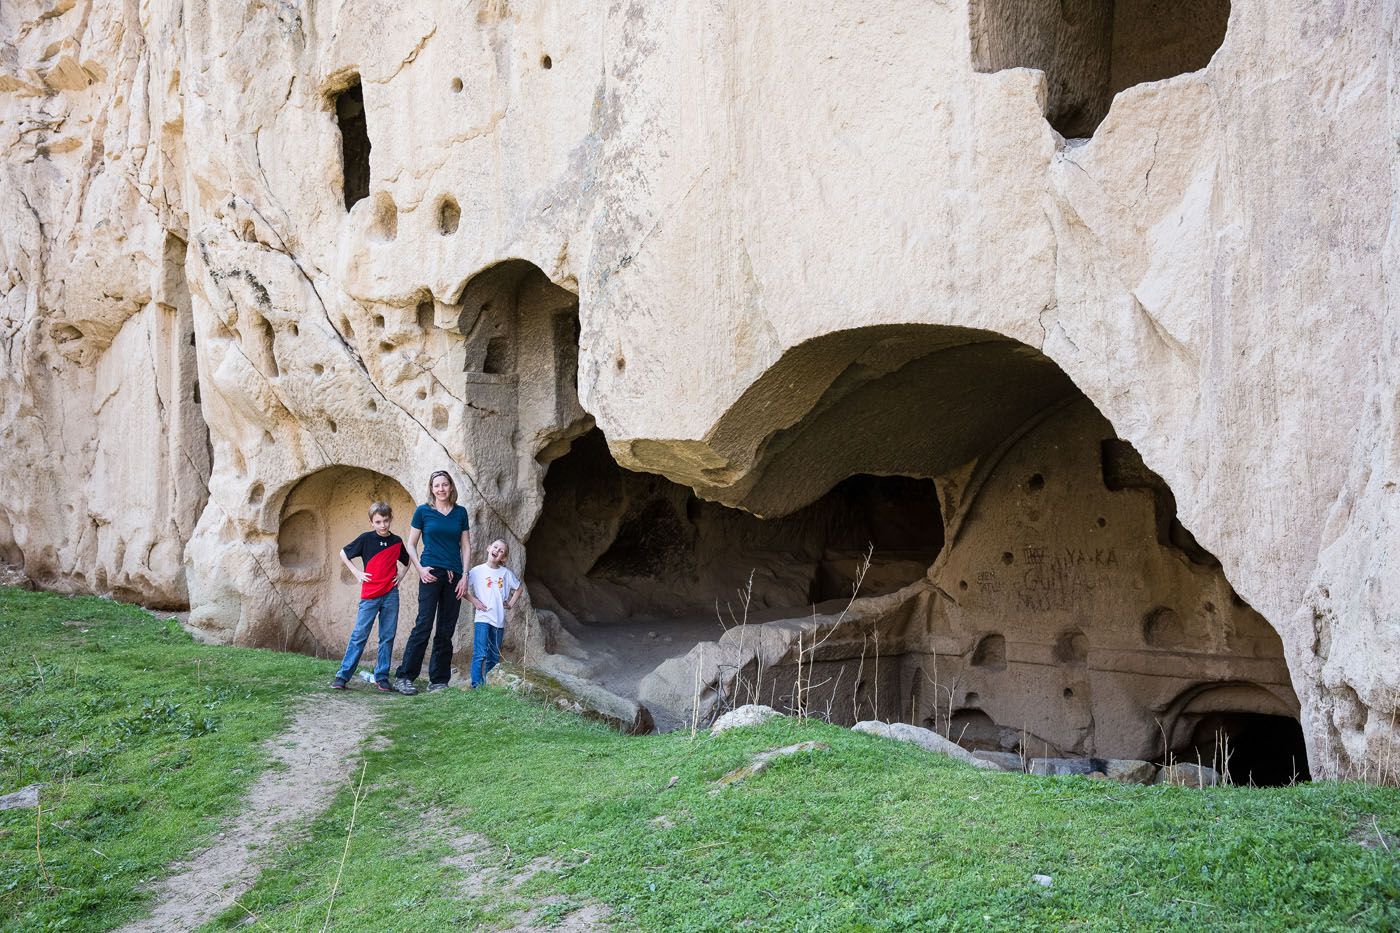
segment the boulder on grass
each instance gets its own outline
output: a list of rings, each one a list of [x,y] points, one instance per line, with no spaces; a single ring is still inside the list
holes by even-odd
[[[876,721],[864,721],[855,725],[852,730],[918,745],[926,750],[954,758],[982,769],[993,770],[1000,770],[997,764],[976,758],[973,754],[950,740],[930,730],[904,723],[887,723]]]
[[[0,811],[15,809],[35,808],[39,806],[40,797],[39,792],[42,785],[35,783],[0,797]]]
[[[783,716],[783,714],[768,706],[756,704],[748,704],[736,708],[720,716],[711,727],[711,734],[716,735],[731,729],[749,726],[758,725],[772,718]]]

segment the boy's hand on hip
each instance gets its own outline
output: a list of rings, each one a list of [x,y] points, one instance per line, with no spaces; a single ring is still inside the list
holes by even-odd
[[[434,568],[430,567],[424,566],[420,574],[420,579],[422,583],[429,584],[436,582],[437,578],[432,572]]]
[[[370,574],[362,571],[356,571],[355,575],[362,584],[370,582],[372,578]]]

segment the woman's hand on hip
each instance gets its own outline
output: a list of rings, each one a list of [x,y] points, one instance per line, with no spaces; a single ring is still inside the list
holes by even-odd
[[[430,584],[437,581],[437,577],[433,575],[433,568],[431,567],[425,566],[421,568],[420,577],[420,581],[425,584]]]
[[[466,597],[468,592],[468,581],[465,575],[460,577],[455,590],[456,595],[458,599],[462,599]]]

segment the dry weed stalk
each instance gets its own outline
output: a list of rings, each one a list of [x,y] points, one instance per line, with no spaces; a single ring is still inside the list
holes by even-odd
[[[798,633],[797,675],[794,685],[790,707],[792,714],[799,719],[808,718],[809,698],[812,690],[824,686],[830,679],[814,686],[811,682],[817,652],[845,622],[858,597],[871,564],[873,553],[873,544],[867,548],[857,572],[850,598],[833,623],[819,639],[814,630],[810,642],[804,645],[803,633]],[[816,610],[813,606],[813,628],[816,629]],[[878,635],[876,644],[878,652]]]
[[[954,697],[958,684],[956,679],[949,685],[942,685],[938,679],[937,652],[932,655],[933,676],[923,671],[925,678],[933,688],[933,731],[946,737],[950,739],[951,723],[954,707]],[[940,710],[940,694],[946,699],[944,710]]]
[[[700,703],[701,685],[700,667],[698,663],[694,666],[694,676],[693,699],[691,723],[691,740],[695,738],[698,732],[698,727],[700,715],[699,708]]]
[[[52,890],[55,886],[52,878],[44,862],[41,843],[42,801],[36,799],[36,843],[35,843],[37,862],[48,889]]]
[[[348,855],[360,803],[363,797],[363,785],[368,762],[364,761],[362,765],[362,771],[354,794],[351,819],[347,830],[345,842],[336,876],[329,897],[327,911],[322,929],[323,933],[329,928],[333,906]]]

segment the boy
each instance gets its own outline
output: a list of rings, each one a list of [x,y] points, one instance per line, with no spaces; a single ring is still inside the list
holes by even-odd
[[[487,551],[488,562],[472,568],[468,575],[468,597],[475,608],[474,645],[471,673],[471,686],[474,690],[482,684],[487,673],[499,663],[506,612],[516,604],[523,586],[510,569],[503,565],[509,551],[506,542],[498,539],[490,544]]]
[[[400,537],[391,533],[392,509],[386,502],[374,502],[368,510],[373,530],[364,532],[340,552],[341,559],[362,585],[357,617],[341,666],[331,685],[332,689],[343,690],[354,673],[366,645],[371,627],[378,615],[379,643],[374,675],[377,690],[388,693],[395,692],[388,678],[399,608],[398,583],[403,573],[397,565],[409,566],[411,558]],[[356,568],[352,562],[355,557],[362,559],[363,571]]]

